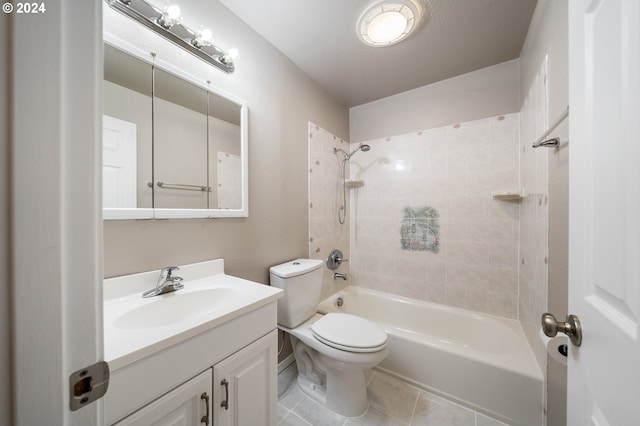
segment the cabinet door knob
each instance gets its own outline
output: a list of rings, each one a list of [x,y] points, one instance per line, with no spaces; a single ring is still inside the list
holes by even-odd
[[[225,398],[221,403],[221,407],[225,408],[227,411],[229,407],[228,403],[229,399],[229,384],[227,380],[223,379],[221,382],[221,386],[225,386]]]
[[[201,400],[205,400],[205,405],[206,409],[205,414],[201,419],[201,423],[205,423],[205,426],[209,426],[209,418],[210,414],[209,409],[209,397],[208,395],[205,391],[201,396]]]

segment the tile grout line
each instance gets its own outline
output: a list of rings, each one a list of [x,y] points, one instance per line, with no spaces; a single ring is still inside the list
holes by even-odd
[[[415,412],[420,396],[423,391],[419,389],[417,394],[416,399],[413,406],[410,419],[408,424],[411,426],[413,422],[413,417],[414,419]]]

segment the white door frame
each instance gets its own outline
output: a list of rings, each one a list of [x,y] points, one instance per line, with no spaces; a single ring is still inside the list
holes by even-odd
[[[67,0],[43,3],[48,10],[37,14],[11,14],[12,26],[11,51],[8,55],[11,68],[11,154],[12,192],[10,201],[12,226],[12,363],[13,423],[17,425],[55,424],[62,425],[103,425],[102,403],[92,403],[73,413],[69,408],[69,377],[71,373],[102,359],[102,250],[101,179],[102,5],[101,1]]]

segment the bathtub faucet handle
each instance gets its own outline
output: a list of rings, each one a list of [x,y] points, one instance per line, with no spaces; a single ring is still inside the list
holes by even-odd
[[[349,259],[344,259],[343,253],[339,250],[338,249],[334,249],[329,255],[326,262],[327,267],[331,270],[335,270],[339,267],[342,262],[347,262],[348,260]]]

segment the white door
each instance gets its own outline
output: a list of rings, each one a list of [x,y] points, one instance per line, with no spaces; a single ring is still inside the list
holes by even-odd
[[[581,347],[571,346],[568,370],[568,425],[640,425],[640,342],[639,338],[640,304],[640,0],[571,0],[569,6],[570,100],[570,253],[569,312],[578,316],[582,324],[583,338]]]
[[[136,161],[137,155],[137,128],[136,124],[109,116],[103,115],[103,202],[103,208],[137,208],[137,191],[136,187],[137,173]]]

